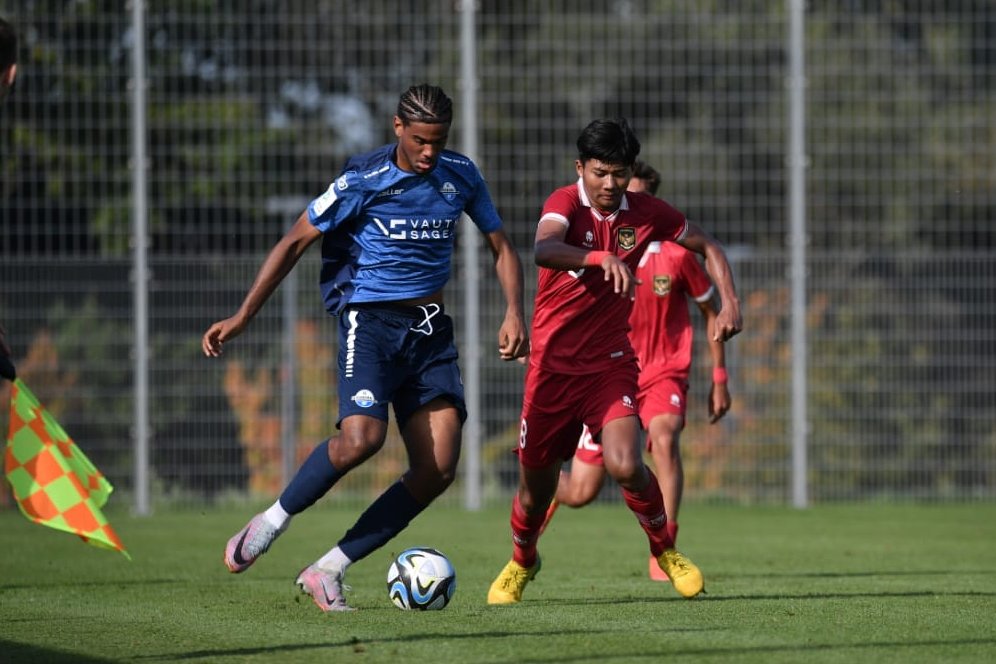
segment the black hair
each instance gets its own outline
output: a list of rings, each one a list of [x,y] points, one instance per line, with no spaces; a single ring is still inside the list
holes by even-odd
[[[452,120],[452,101],[440,87],[427,84],[413,85],[400,96],[396,114],[405,126],[413,122],[431,124],[450,124]]]
[[[606,164],[620,165],[628,167],[633,165],[640,151],[640,143],[626,120],[621,118],[612,120],[596,120],[590,123],[582,132],[577,140],[579,160],[583,163],[591,159],[596,159]]]
[[[661,182],[661,177],[659,172],[642,160],[636,160],[633,165],[632,178],[641,180],[645,183],[647,190],[651,194],[656,195]]]
[[[12,25],[2,18],[0,18],[0,71],[5,70],[17,62],[17,37]]]

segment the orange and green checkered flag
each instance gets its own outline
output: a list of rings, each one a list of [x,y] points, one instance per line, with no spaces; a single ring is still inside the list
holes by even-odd
[[[131,559],[120,539],[100,511],[114,488],[89,460],[21,380],[13,381],[8,441],[5,457],[5,472],[20,510],[29,519],[37,523],[77,535],[89,544],[118,551]]]

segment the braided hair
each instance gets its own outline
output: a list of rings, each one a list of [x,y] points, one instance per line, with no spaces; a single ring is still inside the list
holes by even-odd
[[[452,101],[440,87],[427,84],[413,85],[400,96],[396,114],[406,126],[414,122],[429,124],[450,124],[452,120]]]

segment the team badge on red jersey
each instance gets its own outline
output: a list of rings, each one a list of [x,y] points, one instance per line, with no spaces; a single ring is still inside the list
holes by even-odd
[[[617,230],[617,241],[619,248],[627,251],[633,249],[636,244],[636,230],[632,227],[622,227]]]
[[[660,297],[666,296],[671,290],[671,275],[654,275],[653,282],[653,290],[654,294]]]

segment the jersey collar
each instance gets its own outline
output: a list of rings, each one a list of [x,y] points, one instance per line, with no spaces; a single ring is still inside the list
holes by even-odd
[[[611,221],[615,219],[619,212],[624,211],[629,209],[627,195],[624,193],[619,206],[615,211],[608,215],[604,215],[592,206],[584,188],[582,178],[579,177],[576,184],[580,200],[583,206],[588,207],[593,215],[599,220],[604,221]]]

